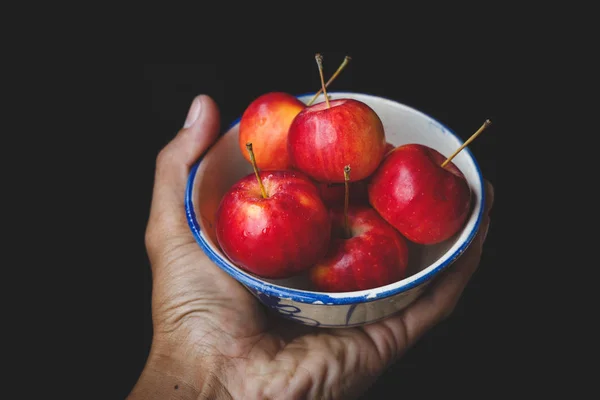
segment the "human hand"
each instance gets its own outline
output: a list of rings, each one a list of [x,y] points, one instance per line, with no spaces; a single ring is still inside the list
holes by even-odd
[[[385,320],[359,328],[329,329],[311,328],[268,314],[256,298],[239,283],[211,262],[197,244],[188,227],[183,206],[183,196],[190,167],[216,139],[219,131],[219,110],[214,101],[206,96],[198,96],[193,102],[184,127],[160,153],[157,159],[151,210],[146,232],[146,245],[151,265],[153,282],[152,295],[153,337],[150,354],[138,381],[129,395],[129,400],[178,398],[183,399],[349,399],[359,397],[376,379],[426,332],[452,312],[465,286],[478,266],[490,221],[488,214],[493,204],[493,187],[486,181],[486,204],[480,229],[473,242],[461,257],[431,285],[421,297],[405,310]]]

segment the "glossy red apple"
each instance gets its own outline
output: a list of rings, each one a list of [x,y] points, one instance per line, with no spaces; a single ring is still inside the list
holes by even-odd
[[[292,95],[282,92],[271,92],[262,95],[255,99],[245,110],[240,120],[239,129],[239,147],[247,161],[251,161],[245,147],[247,142],[253,143],[255,149],[255,157],[258,168],[265,170],[285,170],[291,166],[287,148],[288,131],[291,123],[298,113],[305,108],[305,104]]]
[[[291,94],[283,92],[269,92],[258,97],[247,107],[241,118],[239,128],[239,147],[247,161],[251,161],[245,148],[246,143],[253,143],[256,148],[255,158],[258,168],[265,170],[283,170],[291,168],[287,147],[287,140],[288,130],[292,120],[306,105]],[[328,81],[325,87],[332,83],[352,59],[347,55],[338,68]],[[323,89],[321,88],[307,104],[312,104]]]
[[[259,175],[267,197],[262,196],[260,185],[255,174],[250,174],[234,184],[222,199],[217,211],[216,222],[216,233],[218,242],[225,255],[235,264],[245,270],[265,278],[286,278],[297,274],[309,268],[325,255],[330,241],[331,224],[327,210],[314,183],[300,171],[260,171]]]
[[[450,238],[462,228],[470,211],[471,201],[471,192],[467,181],[461,171],[451,162],[442,167],[446,157],[434,149],[420,144],[406,144],[398,147],[387,155],[377,170],[370,179],[368,187],[369,202],[378,213],[404,236],[413,242],[426,245],[439,243]]]
[[[288,132],[288,150],[293,166],[319,182],[344,182],[343,167],[348,164],[352,165],[352,181],[362,180],[372,174],[380,163],[385,153],[386,142],[383,125],[379,117],[373,109],[363,102],[352,99],[339,99],[318,103],[303,109],[293,120]]]
[[[375,210],[369,206],[349,205],[348,210],[348,225],[350,229],[350,236],[346,235],[345,224],[344,207],[332,208],[332,241],[328,252],[309,272],[310,279],[319,291],[332,292],[343,292],[369,289],[389,284],[404,278],[407,273],[409,249],[406,240],[394,228],[381,218]]]

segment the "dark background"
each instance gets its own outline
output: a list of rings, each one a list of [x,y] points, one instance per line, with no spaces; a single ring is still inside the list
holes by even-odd
[[[501,217],[504,192],[497,166],[503,136],[507,135],[510,110],[508,106],[510,86],[506,77],[506,63],[495,55],[481,52],[466,56],[449,53],[439,58],[412,58],[410,63],[401,57],[389,57],[373,52],[333,52],[317,49],[323,54],[325,80],[333,73],[346,54],[352,57],[350,64],[330,87],[330,91],[355,91],[386,97],[419,109],[441,122],[465,140],[489,117],[493,123],[470,147],[486,178],[496,187],[496,201],[490,230],[479,269],[473,277],[453,315],[430,332],[394,366],[385,373],[365,398],[386,392],[393,398],[415,394],[422,396],[448,394],[477,397],[481,390],[510,391],[519,380],[519,375],[506,369],[514,339],[508,328],[514,304],[505,299],[507,281],[498,255],[508,223]],[[183,124],[192,99],[199,94],[211,95],[220,107],[223,128],[238,117],[255,97],[270,91],[284,91],[294,94],[313,93],[321,87],[313,51],[286,54],[256,55],[239,53],[216,57],[206,56],[204,62],[196,64],[150,64],[142,66],[141,116],[137,128],[128,133],[127,145],[136,157],[136,164],[125,165],[125,176],[135,175],[135,180],[125,187],[126,223],[122,222],[115,240],[121,252],[126,252],[129,265],[121,267],[120,273],[124,296],[119,297],[120,327],[116,340],[122,352],[114,375],[118,377],[115,398],[124,398],[135,383],[143,367],[149,349],[152,332],[150,310],[151,282],[150,269],[144,249],[143,238],[151,197],[155,158],[160,149],[173,137]]]

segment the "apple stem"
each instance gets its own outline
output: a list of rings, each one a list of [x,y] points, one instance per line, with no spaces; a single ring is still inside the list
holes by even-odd
[[[266,199],[268,197],[264,186],[260,176],[259,173],[254,154],[252,147],[252,143],[247,143],[246,146],[250,156],[252,166],[256,177],[259,184],[262,196],[262,197]]]
[[[325,85],[326,89],[334,79],[339,75],[349,62],[352,58],[346,55],[343,61],[335,72],[330,78]],[[321,88],[316,93],[313,97],[307,104],[307,106],[310,106],[322,92],[324,90]]]
[[[325,99],[328,108],[330,108],[329,98],[328,98],[326,90],[326,86],[324,81],[323,72],[322,57],[318,52],[315,56],[316,61],[318,66],[320,77],[322,89]]]
[[[349,193],[349,187],[350,173],[351,169],[349,165],[344,166],[344,174],[345,194],[344,209],[345,231],[346,237],[349,238],[351,237],[351,232],[348,220]]]
[[[467,146],[481,133],[491,124],[491,122],[488,118],[479,129],[461,146],[449,157],[444,161],[441,165],[442,168],[446,166],[455,156]]]

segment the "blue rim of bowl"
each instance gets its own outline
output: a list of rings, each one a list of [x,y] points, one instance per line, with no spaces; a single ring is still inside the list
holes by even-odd
[[[247,287],[272,297],[283,298],[302,303],[310,304],[341,305],[370,302],[396,295],[418,286],[431,279],[455,261],[470,245],[479,229],[485,205],[485,191],[483,177],[479,165],[467,146],[463,151],[467,153],[475,166],[478,176],[481,194],[480,207],[476,221],[470,234],[461,246],[447,259],[435,268],[417,278],[396,286],[398,282],[385,286],[394,286],[388,289],[376,288],[372,291],[378,291],[375,295],[367,294],[362,290],[360,295],[352,294],[358,292],[331,293],[310,291],[285,287],[265,281],[234,268],[218,254],[214,251],[201,235],[201,229],[194,210],[192,193],[197,170],[207,152],[198,159],[191,168],[188,177],[185,193],[185,210],[188,224],[196,241],[207,255],[210,260],[235,279]],[[463,142],[456,134],[434,118],[423,112],[394,100],[385,97],[356,92],[328,92],[333,95],[342,95],[347,94],[378,98],[398,104],[424,116],[435,122],[460,142]],[[228,128],[220,133],[220,137],[229,131],[240,121],[241,116],[230,124]],[[313,93],[296,95],[297,98],[315,94]]]

